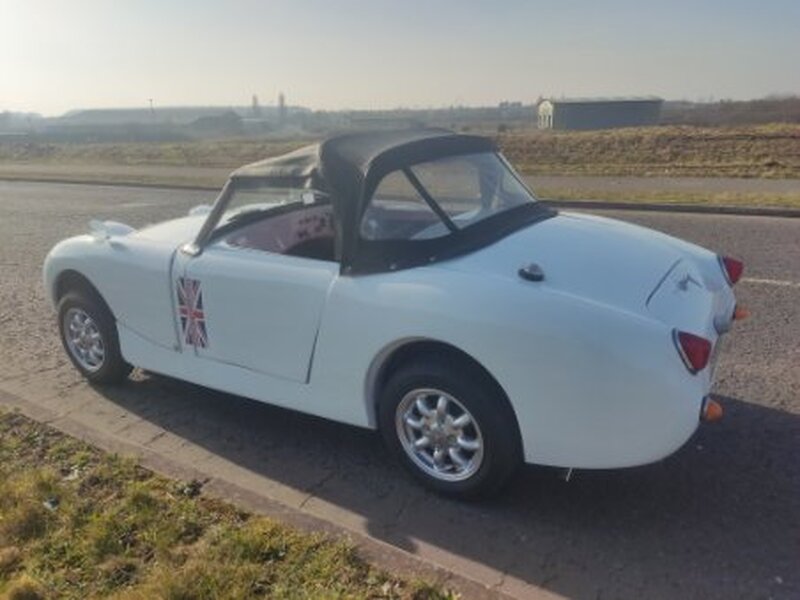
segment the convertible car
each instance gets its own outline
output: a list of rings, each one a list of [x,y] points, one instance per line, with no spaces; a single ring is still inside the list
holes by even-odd
[[[738,315],[732,288],[742,273],[743,263],[651,230],[600,217],[559,212],[538,201],[489,138],[427,129],[340,135],[283,156],[250,164],[233,172],[213,206],[196,206],[185,217],[136,230],[121,223],[93,221],[87,234],[62,241],[49,253],[44,266],[45,287],[58,312],[58,324],[64,347],[75,367],[92,383],[115,383],[127,377],[133,365],[219,390],[380,431],[391,451],[427,486],[447,495],[465,496],[495,492],[522,462],[581,469],[628,467],[658,460],[679,448],[703,421],[720,417],[722,408],[709,395],[719,340]]]

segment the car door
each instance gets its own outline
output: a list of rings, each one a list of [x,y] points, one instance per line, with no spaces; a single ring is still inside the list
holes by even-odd
[[[322,313],[329,289],[339,270],[338,263],[231,246],[219,241],[210,245],[199,255],[185,258],[176,263],[175,279],[178,321],[184,351],[193,351],[199,357],[237,366],[284,379],[304,383],[308,381],[311,360]]]

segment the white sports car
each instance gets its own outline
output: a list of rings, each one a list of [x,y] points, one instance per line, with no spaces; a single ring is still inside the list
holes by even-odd
[[[136,230],[117,222],[91,222],[91,233],[62,241],[49,253],[44,266],[45,287],[56,308],[63,345],[76,368],[93,383],[112,383],[126,378],[132,365],[213,388],[355,425],[379,429],[391,450],[428,486],[442,493],[464,496],[497,491],[521,462],[584,469],[632,466],[655,461],[672,453],[692,435],[700,420],[718,418],[722,409],[710,396],[715,350],[737,314],[732,287],[743,271],[741,262],[647,229],[604,218],[558,212],[538,202],[489,139],[437,130],[345,134],[286,155],[247,165],[233,172],[213,207],[196,207],[185,217]]]

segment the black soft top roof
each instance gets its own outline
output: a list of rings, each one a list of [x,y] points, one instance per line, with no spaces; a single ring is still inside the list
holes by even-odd
[[[416,164],[448,156],[498,151],[495,144],[490,138],[455,133],[444,129],[423,129],[395,130],[352,133],[335,136],[284,155],[245,165],[230,174],[233,186],[253,182],[268,186],[314,189],[329,194],[337,219],[337,244],[344,272],[379,271],[429,262],[434,254],[440,258],[449,253],[441,245],[450,244],[454,250],[462,244],[459,239],[424,241],[382,243],[359,240],[358,225],[376,187],[383,177],[393,171]]]
[[[444,129],[420,129],[361,132],[335,136],[318,143],[303,147],[288,154],[263,160],[246,165],[233,172],[231,178],[250,178],[307,181],[311,184],[323,182],[326,174],[333,180],[341,179],[340,175],[329,170],[333,167],[349,166],[352,170],[349,176],[359,176],[365,180],[374,164],[393,158],[403,160],[401,166],[447,155],[496,150],[492,141],[485,137],[458,134]]]

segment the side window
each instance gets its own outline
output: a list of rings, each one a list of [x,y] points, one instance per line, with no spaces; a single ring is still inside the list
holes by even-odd
[[[366,211],[360,226],[361,237],[368,240],[422,240],[447,236],[451,230],[461,230],[508,210],[535,201],[529,191],[520,183],[500,156],[492,152],[452,156],[412,165],[388,175],[380,182]]]
[[[451,218],[475,209],[481,204],[481,174],[477,165],[467,158],[462,156],[414,165],[411,170],[431,195]]]
[[[532,200],[530,194],[517,180],[509,169],[495,154],[489,153],[451,157],[414,166],[410,169],[417,177],[422,185],[435,200],[457,227],[463,228],[496,214]]]
[[[414,188],[402,171],[395,171],[384,177],[376,189],[363,217],[360,228],[361,237],[368,240],[395,240],[428,239],[445,235],[449,232],[436,214]]]
[[[506,173],[501,181],[498,196],[508,205],[512,206],[523,203],[531,198],[531,194],[529,190],[525,188],[519,180],[510,173]]]

